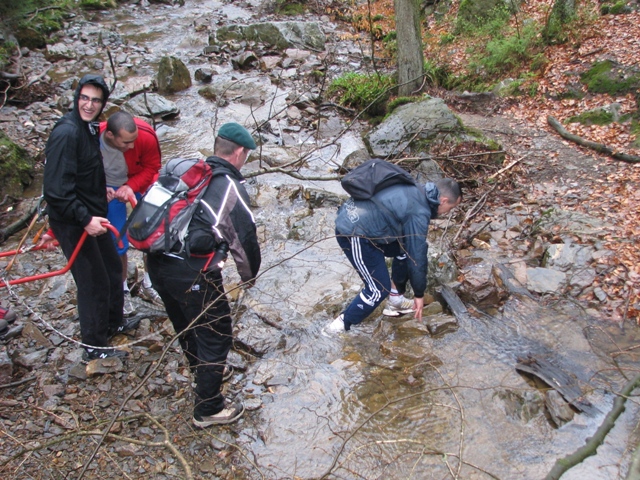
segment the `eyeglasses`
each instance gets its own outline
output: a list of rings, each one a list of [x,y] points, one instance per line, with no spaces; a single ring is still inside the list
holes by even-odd
[[[94,97],[92,98],[86,95],[82,94],[79,95],[79,100],[85,102],[90,102],[95,105],[101,105],[104,101],[100,98]]]

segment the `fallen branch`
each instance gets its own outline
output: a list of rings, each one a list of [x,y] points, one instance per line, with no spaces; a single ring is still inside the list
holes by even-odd
[[[0,229],[0,245],[8,238],[12,235],[26,227],[37,213],[38,209],[39,203],[37,203],[31,207],[27,213],[21,218],[15,222],[3,229]]]
[[[633,155],[617,152],[605,145],[584,139],[567,131],[556,119],[549,115],[547,118],[549,125],[555,129],[560,135],[562,137],[573,142],[596,151],[607,155],[617,160],[629,163],[640,163],[640,157]]]
[[[338,175],[330,176],[306,176],[296,172],[287,170],[283,168],[277,167],[271,168],[262,168],[259,170],[242,175],[246,178],[250,178],[264,174],[273,173],[280,173],[288,175],[294,178],[302,180],[315,181],[331,181],[340,180],[342,177]]]
[[[545,480],[558,480],[566,471],[585,460],[587,457],[597,454],[597,449],[603,442],[606,436],[614,426],[616,420],[622,413],[625,409],[625,404],[629,396],[640,384],[640,375],[638,375],[627,384],[614,401],[613,407],[593,436],[589,438],[585,445],[570,455],[556,461],[555,465],[550,472],[545,478]]]

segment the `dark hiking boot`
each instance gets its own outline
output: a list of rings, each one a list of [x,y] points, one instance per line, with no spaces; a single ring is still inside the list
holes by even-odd
[[[129,353],[123,350],[119,350],[111,348],[107,349],[101,349],[85,348],[85,350],[82,357],[84,361],[89,361],[97,359],[116,358],[125,358],[129,356]]]
[[[117,334],[123,334],[131,331],[137,329],[141,321],[141,317],[138,316],[133,318],[127,319],[124,320],[124,323],[115,329],[111,329],[109,332],[109,339]]]

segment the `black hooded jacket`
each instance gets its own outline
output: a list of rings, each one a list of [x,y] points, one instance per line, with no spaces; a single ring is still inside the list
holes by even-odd
[[[257,276],[261,262],[261,254],[256,231],[256,226],[250,207],[250,198],[243,185],[245,179],[235,167],[221,157],[212,156],[205,159],[213,170],[214,175],[195,213],[190,225],[187,240],[191,252],[195,254],[210,254],[221,241],[225,241],[228,245],[241,279],[246,282],[251,281]]]
[[[72,111],[64,115],[54,126],[45,148],[46,161],[44,171],[43,194],[47,204],[47,213],[51,219],[84,227],[88,224],[93,216],[107,217],[106,183],[104,169],[100,149],[97,123],[83,121],[79,113],[79,97],[81,89],[89,83],[103,90],[103,109],[109,96],[109,90],[103,78],[97,75],[85,75],[80,81],[74,95],[74,106]],[[103,110],[101,109],[95,121]]]

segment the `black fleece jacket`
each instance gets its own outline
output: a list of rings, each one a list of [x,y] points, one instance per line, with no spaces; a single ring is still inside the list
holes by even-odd
[[[43,194],[47,204],[47,213],[51,219],[84,227],[88,224],[93,216],[107,217],[106,183],[104,169],[100,150],[97,123],[83,121],[78,111],[79,94],[83,86],[91,84],[103,90],[103,109],[109,95],[109,90],[101,75],[85,75],[80,81],[75,92],[73,110],[65,115],[56,123],[46,145],[45,152],[46,158],[44,171]]]

